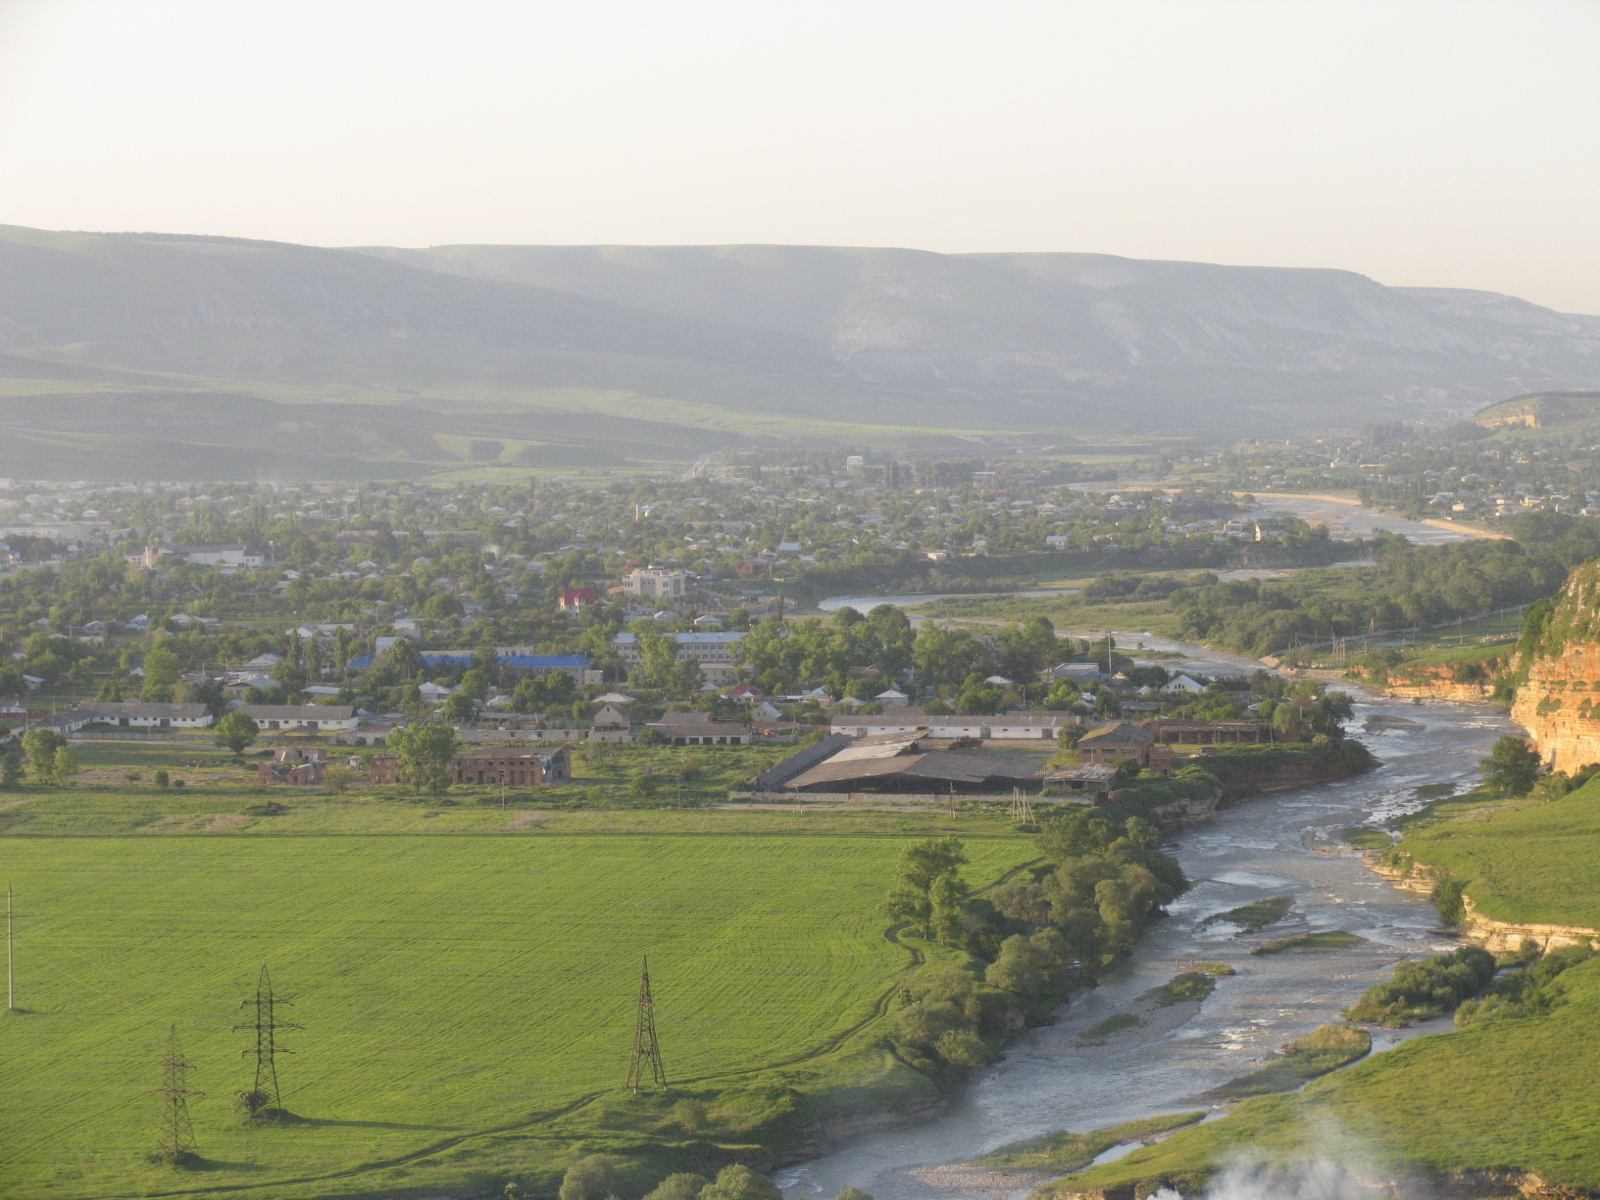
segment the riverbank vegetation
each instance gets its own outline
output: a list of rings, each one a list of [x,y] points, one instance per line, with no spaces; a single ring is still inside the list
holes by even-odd
[[[883,904],[884,914],[941,947],[965,953],[965,964],[944,963],[923,972],[905,988],[906,1004],[897,1012],[889,1035],[900,1059],[942,1081],[957,1082],[967,1070],[998,1060],[1001,1040],[1029,1024],[1043,1022],[1057,1005],[1130,950],[1145,926],[1189,886],[1175,860],[1160,851],[1160,829],[1136,816],[1117,821],[1092,809],[1076,809],[1046,819],[1036,843],[1044,860],[1013,875],[986,896],[972,897],[960,871],[966,860],[962,842],[952,838],[925,841],[905,848],[897,868],[897,885]]]
[[[1309,1081],[1363,1058],[1371,1051],[1371,1035],[1365,1030],[1345,1025],[1326,1025],[1319,1027],[1310,1034],[1286,1043],[1278,1056],[1265,1067],[1200,1094],[1196,1099],[1210,1102],[1234,1100],[1252,1096],[1294,1091]]]
[[[1142,1141],[1200,1121],[1206,1116],[1205,1112],[1187,1112],[1127,1122],[1084,1134],[1065,1132],[1050,1133],[1008,1145],[973,1162],[974,1166],[1015,1170],[1066,1171],[1079,1170],[1111,1147]]]
[[[1360,1001],[1344,1013],[1348,1020],[1396,1028],[1403,1027],[1451,1013],[1464,1001],[1480,993],[1494,976],[1497,966],[1494,956],[1477,946],[1466,946],[1456,951],[1422,960],[1403,962],[1397,966],[1390,980],[1370,987]]]

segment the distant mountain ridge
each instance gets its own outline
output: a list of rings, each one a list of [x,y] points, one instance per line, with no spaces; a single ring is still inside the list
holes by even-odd
[[[1496,293],[1385,287],[1352,272],[1144,261],[1089,254],[939,254],[915,250],[769,246],[322,248],[209,236],[66,233],[0,226],[0,426],[17,431],[17,447],[0,447],[0,473],[26,474],[26,463],[90,461],[110,450],[94,438],[151,435],[146,408],[165,448],[184,431],[156,414],[180,392],[210,408],[193,428],[208,446],[253,446],[254,462],[293,461],[292,439],[323,428],[313,454],[336,453],[355,471],[423,472],[470,455],[451,436],[498,440],[501,462],[680,460],[719,447],[767,442],[949,448],[1008,433],[1140,432],[1265,433],[1471,412],[1511,394],[1593,388],[1600,380],[1600,318],[1563,314]],[[268,413],[331,400],[345,406],[321,418]],[[373,437],[355,430],[374,403],[387,406]],[[84,396],[75,408],[6,397]]]

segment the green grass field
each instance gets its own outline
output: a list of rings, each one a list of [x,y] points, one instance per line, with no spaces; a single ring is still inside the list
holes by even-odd
[[[1510,801],[1485,800],[1482,794],[1434,805],[1428,817],[1408,824],[1398,850],[1461,881],[1479,912],[1496,919],[1520,922],[1546,922],[1600,929],[1600,781],[1592,782],[1554,802],[1535,797]]]
[[[0,1192],[10,1200],[207,1193],[220,1188],[276,1197],[380,1194],[523,1177],[548,1182],[594,1138],[641,1137],[662,1121],[660,1101],[622,1099],[640,956],[650,953],[664,1057],[674,1084],[709,1103],[703,1138],[739,1141],[738,1098],[725,1089],[751,1083],[807,1089],[878,1086],[897,1067],[872,1045],[871,1022],[913,956],[886,938],[877,907],[904,839],[891,836],[636,835],[494,837],[37,837],[0,839],[0,867],[18,889],[18,1013],[0,1022]],[[232,1025],[263,961],[297,1005],[286,1015],[306,1028],[283,1039],[297,1053],[280,1061],[285,1104],[306,1122],[269,1129],[242,1125],[230,1097],[251,1082]],[[205,1170],[178,1171],[141,1162],[154,1140],[160,1043],[175,1021],[205,1094],[191,1106]],[[1032,855],[1031,844],[1016,836],[969,840],[970,879],[985,884]],[[605,1093],[553,1123],[550,1114]]]

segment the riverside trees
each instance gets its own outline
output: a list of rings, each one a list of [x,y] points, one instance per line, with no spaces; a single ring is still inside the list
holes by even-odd
[[[1136,816],[1119,821],[1098,810],[1081,809],[1049,819],[1036,842],[1046,862],[1013,876],[987,897],[972,897],[959,872],[965,860],[961,841],[951,838],[925,841],[907,848],[898,864],[899,885],[884,902],[885,913],[918,929],[923,936],[968,952],[978,969],[952,965],[930,973],[909,991],[910,1002],[896,1015],[892,1037],[902,1058],[934,1073],[977,1066],[994,1059],[1001,1035],[1041,1016],[1097,972],[1129,951],[1144,927],[1189,886],[1176,860],[1159,851],[1160,830]]]

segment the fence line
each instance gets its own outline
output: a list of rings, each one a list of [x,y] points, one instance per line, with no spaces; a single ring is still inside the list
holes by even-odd
[[[1464,624],[1512,612],[1522,613],[1533,601],[1469,616],[1459,617],[1451,621],[1371,632],[1362,634],[1336,635],[1328,639],[1318,639],[1314,641],[1297,641],[1294,646],[1273,652],[1273,656],[1279,657],[1300,649],[1316,649],[1324,645],[1335,649],[1339,643],[1365,642],[1378,638],[1399,634],[1414,635],[1424,629],[1458,628]]]

